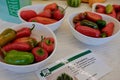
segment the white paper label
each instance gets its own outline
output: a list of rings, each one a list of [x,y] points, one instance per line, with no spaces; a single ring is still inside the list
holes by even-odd
[[[89,50],[87,50],[80,53],[76,54],[75,55],[68,58],[62,59],[51,65],[41,70],[36,72],[38,76],[40,79],[41,80],[97,80],[103,76],[111,71],[111,70],[103,61],[98,58],[100,57],[98,57]]]

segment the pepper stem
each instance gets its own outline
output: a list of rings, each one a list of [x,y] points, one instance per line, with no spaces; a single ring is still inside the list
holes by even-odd
[[[101,32],[101,37],[103,38],[107,37],[107,35],[104,31],[102,34]]]
[[[41,43],[44,39],[44,36],[42,34],[41,39]]]
[[[65,10],[68,8],[68,4],[63,11],[64,14]]]
[[[58,6],[61,12],[62,13],[66,12],[64,11],[68,8],[68,4],[65,8],[63,8],[59,6]]]
[[[2,57],[6,55],[6,51],[0,47],[1,53],[2,51],[1,55]]]
[[[33,27],[30,29],[31,31],[35,28],[35,24],[32,24]]]

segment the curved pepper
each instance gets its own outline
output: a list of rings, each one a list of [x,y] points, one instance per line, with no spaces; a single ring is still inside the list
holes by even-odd
[[[16,31],[16,39],[19,38],[25,37],[29,37],[31,35],[31,31],[35,28],[35,24],[34,23],[32,28],[26,27],[21,28],[20,30]]]

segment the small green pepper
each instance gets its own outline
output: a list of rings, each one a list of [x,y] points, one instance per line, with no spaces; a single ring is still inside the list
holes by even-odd
[[[80,5],[81,1],[82,0],[67,0],[67,4],[72,7],[78,7]]]
[[[96,29],[98,29],[98,25],[95,23],[91,21],[87,20],[84,20],[80,21],[80,24],[86,26]]]
[[[107,34],[103,32],[102,32],[100,36],[101,37],[103,38],[107,37]]]
[[[106,26],[106,21],[104,20],[97,20],[96,22],[99,28],[100,29],[101,29]]]
[[[4,61],[9,64],[18,65],[27,65],[33,63],[34,59],[34,57],[32,53],[28,52],[19,51],[15,50],[10,50],[12,51],[7,52],[4,58]]]
[[[105,8],[106,13],[109,14],[113,11],[113,6],[110,4],[108,4]]]
[[[15,39],[16,35],[16,31],[12,29],[8,28],[4,30],[0,35],[0,47],[1,47],[8,43],[14,39]]]

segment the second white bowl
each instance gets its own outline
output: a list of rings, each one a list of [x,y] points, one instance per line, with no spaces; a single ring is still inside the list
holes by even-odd
[[[69,16],[67,22],[68,20],[69,27],[72,33],[75,37],[75,38],[84,43],[90,45],[100,45],[108,42],[115,38],[117,38],[120,34],[120,25],[119,21],[118,21],[115,19],[109,16],[103,14],[95,13],[100,15],[101,15],[103,19],[104,20],[108,23],[109,22],[113,22],[115,26],[114,29],[113,35],[109,37],[102,38],[98,38],[90,37],[80,33],[79,32],[75,30],[74,26],[75,26],[73,22],[73,18],[78,14],[82,12],[76,12],[78,13],[73,13],[70,15]],[[92,12],[94,13],[96,12]]]
[[[28,10],[32,10],[36,12],[37,13],[42,12],[44,8],[47,4],[46,5],[42,4],[39,4],[35,5],[31,5],[23,7],[18,11],[18,15],[19,19],[23,22],[28,22],[26,21],[23,19],[22,19],[20,15],[21,11]],[[65,13],[64,12],[64,17],[60,20],[54,23],[45,25],[44,26],[49,28],[53,31],[57,30],[61,25],[64,20],[65,16]],[[41,24],[40,22],[39,24]]]

